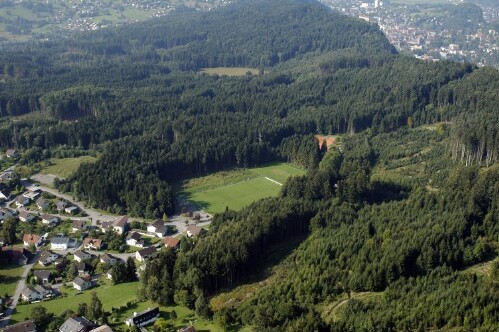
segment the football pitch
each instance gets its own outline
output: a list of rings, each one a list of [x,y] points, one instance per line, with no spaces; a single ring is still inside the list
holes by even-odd
[[[193,179],[184,182],[181,195],[190,202],[199,206],[211,213],[221,212],[228,208],[232,210],[239,210],[244,207],[259,199],[278,195],[284,182],[291,176],[303,175],[304,171],[289,164],[285,163],[278,163],[251,169],[240,169],[216,173],[205,177]]]

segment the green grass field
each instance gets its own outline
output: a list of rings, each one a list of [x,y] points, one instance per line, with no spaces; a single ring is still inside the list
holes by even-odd
[[[304,171],[289,164],[283,163],[278,163],[261,167],[249,169],[240,169],[216,173],[205,177],[188,180],[182,184],[181,193],[186,199],[192,203],[202,207],[211,213],[221,212],[227,207],[234,210],[238,210],[259,199],[278,195],[283,183],[291,176],[304,175]]]
[[[7,266],[2,268],[0,271],[0,296],[2,297],[6,294],[11,295],[14,293],[19,279],[23,272],[23,267],[15,266]]]
[[[50,160],[51,165],[43,168],[39,173],[46,174],[51,174],[56,176],[60,178],[65,178],[67,177],[76,171],[80,164],[87,162],[91,163],[96,161],[96,158],[91,156],[84,156],[75,158],[51,159]]]
[[[243,76],[247,74],[249,71],[253,75],[257,75],[259,74],[259,70],[254,68],[236,67],[216,67],[214,68],[204,68],[199,71],[202,73],[206,73],[212,75],[217,75],[224,76],[222,75],[231,76]]]

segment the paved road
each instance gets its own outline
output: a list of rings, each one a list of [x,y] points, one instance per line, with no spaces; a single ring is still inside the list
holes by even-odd
[[[11,304],[8,309],[4,313],[4,319],[0,323],[0,328],[8,326],[10,318],[13,313],[18,302],[22,291],[26,285],[26,278],[29,272],[33,266],[38,260],[40,252],[39,252],[32,258],[31,263],[24,266],[24,270],[18,283],[15,292],[13,296],[13,300]]]

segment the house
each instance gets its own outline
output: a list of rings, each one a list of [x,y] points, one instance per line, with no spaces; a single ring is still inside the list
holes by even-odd
[[[0,211],[0,221],[2,221],[6,219],[10,218],[14,216],[13,212],[8,209],[4,208],[1,208]]]
[[[112,229],[113,225],[113,222],[111,221],[105,221],[101,223],[100,227],[103,233],[105,233],[109,230]]]
[[[64,210],[68,204],[67,202],[59,200],[59,201],[56,202],[56,209],[60,212]]]
[[[6,243],[5,238],[4,237],[0,237],[0,246],[4,246]]]
[[[41,237],[39,235],[35,234],[24,234],[23,236],[23,240],[24,246],[27,246],[34,245],[37,247],[41,245],[43,241]]]
[[[149,247],[145,248],[136,252],[136,259],[142,262],[149,258],[153,257],[157,252],[156,248],[154,247]]]
[[[73,287],[78,290],[81,291],[85,290],[92,287],[92,283],[91,278],[86,278],[76,277],[73,281]]]
[[[26,211],[20,211],[18,217],[20,221],[25,222],[29,222],[35,219],[35,216]]]
[[[47,209],[49,206],[49,202],[45,199],[41,197],[36,200],[36,204],[38,208],[38,209],[43,210]]]
[[[141,236],[140,234],[136,232],[133,232],[128,235],[126,240],[126,244],[132,246],[139,247],[143,248],[144,244],[144,242],[141,238]]]
[[[19,208],[25,207],[29,204],[30,200],[27,198],[21,195],[17,197],[16,196],[15,203],[16,207]]]
[[[33,287],[36,292],[41,295],[42,298],[49,298],[53,296],[54,294],[54,290],[48,285],[37,285]]]
[[[194,225],[189,225],[187,228],[186,232],[188,237],[192,237],[197,236],[206,231],[202,228],[198,226]]]
[[[110,269],[106,272],[106,275],[107,279],[112,280],[113,278],[112,272],[113,270],[112,268]]]
[[[29,200],[33,200],[37,198],[40,194],[42,192],[37,188],[33,190],[29,190],[22,194],[22,196],[29,199]]]
[[[101,239],[91,238],[86,238],[83,242],[84,248],[87,249],[99,250],[101,249],[103,244]]]
[[[44,283],[48,283],[50,282],[51,272],[47,270],[35,270],[33,273],[34,276],[38,282]]]
[[[188,326],[190,327],[186,327],[178,329],[177,332],[197,332],[197,330],[193,327],[195,326]]]
[[[88,260],[92,258],[92,255],[86,252],[81,250],[78,250],[74,252],[74,260],[78,262],[82,262],[86,260]]]
[[[0,265],[5,264],[12,264],[25,265],[31,257],[31,253],[24,248],[12,247],[2,247],[0,253]]]
[[[47,214],[43,214],[41,217],[42,219],[42,223],[47,225],[54,226],[58,224],[59,223],[59,219],[58,217]]]
[[[171,237],[164,237],[163,240],[162,240],[166,248],[171,248],[178,249],[180,244],[180,242],[178,239]]]
[[[77,263],[78,275],[81,277],[86,277],[90,275],[90,268],[86,263],[82,262],[81,261],[78,265]]]
[[[113,330],[107,325],[103,325],[90,331],[91,332],[113,332]]]
[[[10,195],[5,193],[4,192],[0,190],[0,202],[2,202],[6,200],[7,200]]]
[[[118,260],[119,259],[115,257],[110,254],[107,254],[107,253],[101,256],[100,257],[100,262],[106,264],[112,265],[116,263]]]
[[[147,227],[147,231],[154,234],[158,237],[160,238],[164,236],[165,235],[167,231],[167,227],[165,225],[164,221],[160,219],[158,219],[153,222],[153,223],[148,225]]]
[[[42,251],[39,257],[38,262],[42,265],[47,266],[45,265],[49,265],[57,260],[59,256],[51,251],[45,250],[43,251]]]
[[[41,294],[36,291],[33,287],[29,286],[26,286],[21,292],[20,296],[23,301],[30,302],[38,300],[40,300],[44,297]]]
[[[119,217],[113,221],[113,230],[117,233],[121,235],[122,234],[126,231],[128,224],[128,217],[126,216],[122,216],[120,217]]]
[[[70,239],[67,237],[55,237],[51,239],[51,249],[54,250],[67,250],[69,246]]]
[[[82,231],[86,229],[86,222],[83,220],[73,220],[72,225],[72,232]]]
[[[150,309],[150,308],[142,312],[138,313],[134,313],[133,317],[127,318],[125,322],[127,326],[136,326],[141,327],[149,324],[152,323],[158,319],[160,315],[159,311],[159,307],[157,307]]]
[[[78,210],[79,209],[75,206],[70,206],[68,207],[67,207],[63,210],[68,214],[76,214]]]
[[[11,325],[2,329],[3,332],[36,332],[36,326],[33,321],[29,320],[21,322],[13,325]]]
[[[15,149],[7,149],[6,154],[7,158],[15,158],[19,156],[19,152]]]
[[[58,331],[61,332],[88,332],[94,328],[95,324],[88,320],[84,317],[70,317],[60,326]]]

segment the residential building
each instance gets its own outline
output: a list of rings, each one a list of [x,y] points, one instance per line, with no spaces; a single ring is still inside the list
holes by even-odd
[[[0,190],[0,202],[6,201],[10,195],[7,194]]]
[[[38,209],[43,210],[47,209],[49,206],[49,202],[45,199],[41,197],[36,200],[36,204],[38,208]]]
[[[17,208],[21,208],[25,207],[29,204],[30,200],[27,198],[21,195],[19,196],[17,196],[15,200],[15,204]]]
[[[152,223],[147,226],[147,231],[154,234],[155,235],[160,238],[164,236],[167,232],[167,228],[165,225],[164,221],[160,219],[157,219]]]
[[[27,286],[21,291],[21,295],[20,296],[23,301],[30,302],[43,299],[43,295],[42,295],[36,291],[33,287],[29,286]]]
[[[26,211],[20,211],[18,217],[20,221],[25,222],[29,222],[35,219],[35,216],[30,213]]]
[[[84,317],[69,317],[59,328],[59,332],[88,332],[92,330],[95,326],[95,324],[88,320]]]
[[[144,242],[141,238],[141,235],[137,232],[132,232],[127,236],[126,243],[128,245],[138,247],[144,247]]]
[[[67,202],[59,200],[59,201],[56,202],[56,209],[60,212],[64,210],[68,204]]]
[[[6,154],[7,158],[17,158],[15,157],[19,156],[19,152],[15,149],[7,149]]]
[[[115,257],[110,254],[107,254],[107,253],[101,256],[100,257],[100,262],[106,264],[112,265],[116,263],[118,260],[119,259]]]
[[[43,283],[48,283],[50,282],[51,272],[47,270],[34,270],[33,274],[37,281]]]
[[[200,235],[201,233],[205,231],[204,229],[198,226],[194,225],[189,225],[187,228],[186,232],[188,237],[192,237]]]
[[[77,263],[78,275],[81,277],[86,277],[90,275],[90,267],[86,264],[82,262],[78,264]]]
[[[113,231],[121,235],[122,234],[126,231],[128,224],[128,217],[126,216],[122,216],[117,218],[113,221]]]
[[[73,220],[72,223],[72,232],[82,231],[86,229],[87,225],[86,226],[86,221],[82,220]]]
[[[76,214],[78,210],[79,209],[75,206],[69,206],[64,209],[65,212],[69,214]]]
[[[29,190],[22,194],[23,197],[27,198],[31,201],[32,200],[34,200],[40,195],[41,191],[37,188],[33,190]]]
[[[149,247],[145,248],[136,252],[136,259],[142,262],[156,255],[157,251],[155,247]]]
[[[33,321],[29,320],[21,322],[11,325],[2,329],[2,332],[36,332],[36,326]]]
[[[113,330],[107,325],[103,325],[90,331],[91,332],[113,332]]]
[[[88,260],[92,258],[92,256],[90,253],[80,250],[78,250],[74,252],[74,260],[78,262],[82,262],[86,260]]]
[[[54,250],[67,250],[69,246],[70,239],[67,237],[55,237],[51,239],[51,249]]]
[[[162,240],[165,246],[165,247],[170,248],[178,249],[180,244],[180,242],[178,239],[171,237],[164,237]]]
[[[0,211],[0,221],[2,221],[6,219],[14,216],[13,212],[10,210],[5,208],[1,208]]]
[[[83,291],[92,287],[92,282],[90,277],[86,278],[76,277],[73,281],[73,287],[78,290],[81,291]]]
[[[23,240],[24,246],[27,246],[34,245],[37,247],[41,245],[43,240],[42,239],[39,235],[35,234],[24,234],[23,236]]]
[[[58,224],[60,219],[58,217],[47,214],[43,214],[41,217],[42,219],[42,223],[47,225],[54,226]]]
[[[39,257],[38,262],[42,265],[47,266],[45,265],[49,265],[57,260],[59,256],[56,254],[48,250],[43,250],[45,251],[42,251]]]
[[[91,238],[85,238],[83,242],[84,248],[87,249],[99,250],[102,248],[103,244],[102,240],[101,239]]]
[[[152,323],[158,319],[160,315],[159,311],[159,307],[157,307],[150,309],[150,308],[140,313],[135,313],[134,311],[134,316],[126,319],[125,322],[127,326],[136,326],[141,327]]]

